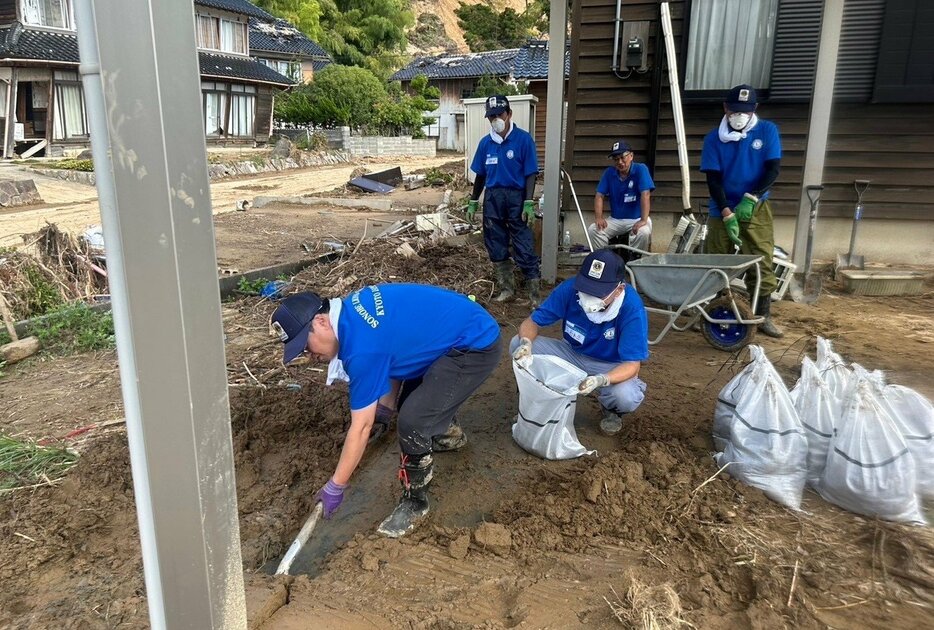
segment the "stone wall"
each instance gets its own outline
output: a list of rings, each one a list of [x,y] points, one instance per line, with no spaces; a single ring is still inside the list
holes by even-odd
[[[0,180],[0,207],[7,207],[37,204],[43,203],[43,199],[40,196],[32,179],[25,180]]]
[[[415,139],[410,136],[351,136],[349,127],[342,127],[342,144],[345,151],[355,156],[379,157],[384,156],[412,156],[435,157],[437,144],[435,139]]]

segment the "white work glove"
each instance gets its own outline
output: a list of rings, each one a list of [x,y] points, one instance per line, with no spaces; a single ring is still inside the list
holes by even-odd
[[[520,367],[528,368],[532,361],[532,342],[529,338],[524,337],[520,339],[520,345],[513,354],[513,358]]]
[[[605,374],[597,374],[599,375],[589,376],[580,383],[578,388],[580,395],[587,395],[599,388],[604,387],[610,384],[609,377]]]

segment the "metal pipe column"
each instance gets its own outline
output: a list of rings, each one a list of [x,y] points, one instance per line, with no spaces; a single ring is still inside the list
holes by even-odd
[[[567,3],[563,1],[551,3],[550,15],[547,100],[545,146],[544,195],[541,273],[544,281],[553,284],[557,276],[558,221],[561,203],[560,187],[561,181],[561,158],[563,146],[563,134],[565,67],[565,54],[567,31]]]

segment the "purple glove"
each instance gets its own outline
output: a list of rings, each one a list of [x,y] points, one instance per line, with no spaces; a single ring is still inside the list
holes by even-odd
[[[344,489],[348,486],[335,483],[333,479],[329,479],[325,486],[320,489],[317,495],[316,499],[323,504],[323,514],[326,519],[329,519],[342,503]]]

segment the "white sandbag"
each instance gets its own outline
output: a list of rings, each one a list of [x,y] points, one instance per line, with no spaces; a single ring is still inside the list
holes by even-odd
[[[829,386],[834,395],[842,402],[846,398],[848,391],[853,385],[853,374],[840,355],[834,352],[830,341],[818,336],[817,339],[816,364],[821,376]]]
[[[748,347],[751,355],[751,361],[722,388],[718,395],[712,428],[712,436],[716,451],[723,451],[731,437],[731,428],[735,420],[734,414],[737,405],[746,387],[751,383],[753,387],[760,386],[768,378],[780,378],[772,365],[768,360],[763,349],[755,344]]]
[[[733,412],[733,421],[730,438],[723,451],[716,456],[718,466],[730,464],[726,472],[749,485],[760,489],[773,500],[793,509],[799,509],[807,474],[808,441],[787,389],[759,347],[752,346],[755,366],[751,373],[749,381],[742,389]]]
[[[903,438],[895,424],[878,400],[872,383],[860,378],[855,392],[845,409],[842,420],[832,440],[823,474],[817,489],[826,500],[853,512],[898,522],[925,523],[918,501],[916,465]]]
[[[596,452],[587,450],[579,441],[574,426],[578,386],[588,375],[577,367],[558,357],[550,355],[533,355],[532,361],[524,361],[522,366],[513,360],[513,368],[519,391],[519,411],[512,429],[513,438],[524,450],[546,459],[555,460],[575,458]]]
[[[925,498],[934,499],[934,406],[923,396],[915,390],[895,384],[882,388],[882,405],[890,414],[901,434],[916,464],[918,493]]]
[[[829,386],[821,377],[816,365],[810,358],[805,356],[802,361],[801,375],[792,393],[795,408],[805,432],[808,444],[807,459],[807,484],[812,487],[817,487],[824,468],[836,420],[841,415],[841,404],[833,394]]]

